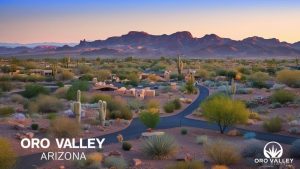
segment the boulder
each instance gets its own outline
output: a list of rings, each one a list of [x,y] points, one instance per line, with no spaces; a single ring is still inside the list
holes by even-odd
[[[132,162],[133,162],[133,166],[138,166],[142,164],[142,161],[140,159],[134,158]]]
[[[65,166],[61,165],[60,167],[59,165],[59,169],[65,169]]]
[[[110,151],[108,155],[109,156],[121,156],[122,155],[121,152],[114,150],[115,151]]]
[[[236,129],[233,129],[227,132],[228,137],[229,136],[240,136],[241,135],[240,131]]]
[[[158,132],[144,132],[141,134],[143,138],[147,138],[153,136],[160,136],[165,134],[165,132],[160,132],[156,131]]]
[[[176,156],[176,161],[192,161],[193,158],[192,157],[189,153],[181,153]]]
[[[247,121],[247,125],[254,125],[255,123],[256,122],[252,119],[248,119]]]
[[[34,137],[34,133],[32,132],[27,132],[25,135],[26,137],[30,139]]]

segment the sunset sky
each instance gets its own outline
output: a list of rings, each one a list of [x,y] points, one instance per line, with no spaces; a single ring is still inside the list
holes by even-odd
[[[222,37],[226,37],[238,40],[251,36],[261,36],[267,38],[277,38],[282,41],[293,42],[300,41],[300,1],[292,0],[217,0],[199,1],[191,0],[99,0],[0,0],[0,42],[15,42],[22,43],[45,42],[79,42],[80,39],[94,40],[99,39],[105,39],[111,36],[117,36],[128,33],[130,31],[143,31],[153,34],[170,34],[179,31],[190,31],[196,37],[201,37],[206,34],[214,33]]]

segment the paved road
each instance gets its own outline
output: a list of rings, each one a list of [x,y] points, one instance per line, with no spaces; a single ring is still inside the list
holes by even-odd
[[[200,94],[192,104],[191,104],[180,113],[173,116],[162,117],[158,126],[157,129],[164,129],[184,126],[191,127],[201,128],[214,130],[218,130],[218,126],[215,124],[200,120],[189,119],[184,117],[190,114],[196,109],[197,109],[200,103],[209,95],[209,91],[206,87],[198,86],[199,90],[201,91]],[[118,134],[122,134],[125,140],[135,139],[140,137],[141,133],[145,131],[146,127],[135,117],[130,125],[130,126],[123,130],[115,133],[109,134],[99,137],[100,138],[105,138],[105,144],[118,142],[117,141],[116,137]],[[274,134],[262,132],[258,132],[242,129],[238,129],[244,132],[256,132],[256,138],[261,140],[270,141],[276,141],[281,143],[290,144],[297,139],[300,139],[299,137],[293,137]],[[27,169],[36,168],[32,164],[39,166],[43,164],[48,161],[43,161],[39,160],[41,156],[41,152],[36,154],[28,155],[23,157],[19,160],[19,164],[17,169]]]

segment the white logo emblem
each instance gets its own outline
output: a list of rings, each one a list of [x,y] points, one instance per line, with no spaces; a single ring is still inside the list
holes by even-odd
[[[283,149],[281,145],[277,142],[273,141],[269,142],[264,146],[264,156],[267,158],[279,158],[281,157],[283,153]]]

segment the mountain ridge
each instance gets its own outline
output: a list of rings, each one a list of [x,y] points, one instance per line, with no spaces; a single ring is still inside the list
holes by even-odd
[[[152,56],[170,56],[183,55],[189,57],[213,57],[211,56],[222,57],[232,56],[241,57],[258,57],[262,56],[277,57],[283,56],[292,57],[300,55],[300,42],[292,43],[285,42],[275,38],[265,38],[257,36],[248,37],[241,40],[236,40],[221,37],[215,34],[207,34],[201,37],[194,37],[189,31],[181,31],[170,34],[154,35],[141,31],[131,31],[126,34],[119,36],[115,36],[109,37],[103,40],[96,40],[92,41],[80,40],[79,44],[72,47],[68,45],[60,46],[43,45],[32,48],[26,47],[16,47],[14,48],[0,47],[0,55],[8,55],[12,54],[17,55],[28,54],[26,55],[35,54],[40,54],[47,53],[58,54],[62,53],[66,54],[71,53],[74,55],[83,56],[94,56],[98,55],[117,56],[125,56],[134,55],[143,57]]]

